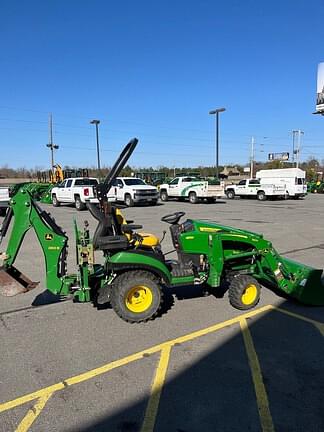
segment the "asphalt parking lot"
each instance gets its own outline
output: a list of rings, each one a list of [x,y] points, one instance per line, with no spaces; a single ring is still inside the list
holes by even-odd
[[[152,431],[198,432],[221,431],[324,431],[323,397],[324,391],[324,307],[306,307],[278,296],[264,288],[258,307],[244,314],[230,306],[227,298],[205,297],[198,287],[179,288],[172,293],[174,300],[166,314],[152,322],[136,325],[126,324],[110,309],[97,310],[92,304],[75,304],[69,301],[32,307],[35,298],[45,289],[42,253],[34,234],[29,232],[15,266],[32,279],[42,281],[38,288],[26,294],[10,298],[0,297],[0,432],[113,431],[119,432]],[[162,244],[164,252],[172,249],[168,225],[160,221],[162,215],[182,210],[186,212],[186,217],[210,219],[226,225],[263,233],[281,254],[317,268],[324,268],[324,195],[310,195],[303,200],[289,201],[220,200],[214,204],[164,203],[155,207],[135,207],[124,210],[126,217],[144,226],[144,230],[162,236],[163,229],[168,231]],[[88,212],[79,212],[68,206],[57,208],[44,205],[67,232],[70,246],[68,272],[74,272],[75,265],[72,218],[76,217],[79,224],[86,218],[93,230],[95,224]],[[4,240],[0,250],[6,249]]]

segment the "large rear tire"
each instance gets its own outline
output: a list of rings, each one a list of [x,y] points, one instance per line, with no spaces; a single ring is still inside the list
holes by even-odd
[[[260,299],[261,286],[256,279],[251,276],[247,275],[238,275],[230,280],[230,284],[228,292],[230,304],[235,308],[241,310],[247,310],[252,308],[256,306]]]
[[[161,308],[163,295],[162,290],[155,275],[149,272],[141,270],[137,270],[133,271],[129,271],[120,275],[115,279],[110,295],[110,299],[112,307],[118,316],[126,322],[135,323],[145,322],[155,318]]]

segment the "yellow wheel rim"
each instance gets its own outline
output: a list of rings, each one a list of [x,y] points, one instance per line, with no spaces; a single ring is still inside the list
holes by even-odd
[[[142,285],[137,285],[132,288],[128,292],[125,300],[126,306],[131,312],[137,313],[141,313],[147,310],[151,306],[153,299],[153,295],[151,290],[149,287]]]
[[[249,305],[253,303],[256,300],[258,291],[256,285],[252,284],[249,284],[245,289],[242,295],[241,299],[243,304],[245,305]]]

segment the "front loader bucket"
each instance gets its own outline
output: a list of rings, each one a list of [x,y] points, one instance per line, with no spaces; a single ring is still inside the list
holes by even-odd
[[[324,306],[324,285],[323,270],[313,268],[295,261],[280,256],[280,260],[292,276],[289,282],[289,290],[288,294],[295,298],[302,303],[311,305]]]
[[[4,296],[10,297],[19,294],[27,292],[37,287],[40,282],[34,282],[32,281],[13,266],[5,268],[0,266],[0,294]]]

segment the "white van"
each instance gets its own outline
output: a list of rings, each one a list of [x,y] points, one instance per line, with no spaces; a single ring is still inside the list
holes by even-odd
[[[269,183],[277,185],[286,185],[286,196],[297,199],[306,196],[307,192],[306,179],[305,181],[306,172],[298,168],[286,168],[284,169],[277,169],[261,170],[256,172],[256,178],[260,180],[261,183]]]

